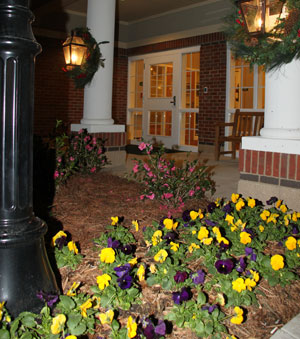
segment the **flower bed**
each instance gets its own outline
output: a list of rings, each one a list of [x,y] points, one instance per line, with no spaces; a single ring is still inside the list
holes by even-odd
[[[112,223],[105,234],[94,241],[99,247],[99,264],[101,271],[92,289],[94,297],[77,292],[79,284],[75,284],[65,296],[60,296],[59,304],[53,303],[57,313],[51,313],[49,307],[43,310],[43,326],[55,339],[67,334],[79,335],[92,328],[95,320],[101,323],[97,330],[97,335],[102,335],[112,328],[111,338],[133,338],[143,334],[145,338],[161,337],[170,332],[170,322],[176,327],[190,328],[200,336],[229,337],[226,327],[247,322],[247,312],[250,305],[258,305],[259,294],[263,290],[259,288],[266,280],[271,285],[286,285],[298,278],[299,268],[299,239],[300,214],[289,210],[281,201],[273,198],[268,201],[266,208],[255,199],[245,199],[234,193],[230,201],[220,200],[207,206],[206,211],[197,210],[185,211],[180,218],[166,217],[143,230],[144,240],[137,243],[134,238],[140,223],[134,219],[132,225],[122,226],[121,218],[112,216]],[[146,293],[149,289],[163,293],[165,298],[161,312],[141,316],[137,319],[135,310],[140,302],[146,310]],[[9,327],[3,303],[2,305],[2,325]],[[68,249],[75,255],[74,245]],[[31,314],[31,320],[36,319]]]

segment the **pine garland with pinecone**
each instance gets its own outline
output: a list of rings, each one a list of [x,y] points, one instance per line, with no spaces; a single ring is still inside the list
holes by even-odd
[[[278,18],[278,23],[271,32],[265,33],[256,37],[251,37],[247,32],[243,18],[235,0],[233,0],[233,9],[231,14],[226,19],[226,24],[225,33],[230,44],[231,50],[236,58],[242,58],[252,65],[256,64],[260,65],[264,65],[266,70],[278,69],[281,66],[290,62],[294,59],[300,59],[300,0],[282,0],[287,7],[289,15],[283,19]]]

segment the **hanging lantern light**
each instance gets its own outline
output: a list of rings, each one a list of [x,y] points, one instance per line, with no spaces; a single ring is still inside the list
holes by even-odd
[[[87,48],[82,38],[78,36],[76,36],[76,32],[72,31],[71,36],[69,36],[63,44],[63,48],[66,65],[68,67],[79,66],[83,63]]]
[[[271,32],[274,28],[279,22],[278,20],[282,14],[284,4],[285,0],[237,0],[237,3],[241,11],[242,17],[243,15],[245,25],[249,34],[254,36],[266,33]]]

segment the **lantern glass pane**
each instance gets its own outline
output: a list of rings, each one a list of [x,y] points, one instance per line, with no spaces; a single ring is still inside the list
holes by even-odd
[[[70,50],[70,46],[68,45],[69,46],[64,46],[63,48],[64,56],[66,64],[67,65],[69,65],[71,62]]]
[[[244,16],[249,33],[256,33],[260,32],[263,28],[263,24],[264,24],[262,16],[262,8],[261,1],[259,0],[252,0],[250,1],[245,1],[241,2],[241,9]]]
[[[266,3],[265,23],[265,32],[269,32],[279,23],[279,19],[281,15],[283,6],[283,2],[279,0],[267,0]]]

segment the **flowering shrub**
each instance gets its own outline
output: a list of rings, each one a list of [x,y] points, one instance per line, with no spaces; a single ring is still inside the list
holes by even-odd
[[[140,228],[137,220],[132,221],[133,232],[122,224],[122,218],[113,215],[108,231],[93,241],[99,248],[99,263],[100,273],[96,280],[96,285],[91,288],[93,296],[77,293],[79,283],[74,283],[66,295],[60,297],[39,292],[37,296],[46,303],[40,315],[25,312],[12,322],[5,308],[4,302],[0,303],[0,338],[15,338],[30,334],[32,338],[48,337],[73,339],[92,330],[97,321],[101,332],[102,326],[110,326],[111,330],[110,339],[144,338],[148,339],[163,338],[168,333],[166,320],[179,327],[192,329],[199,337],[236,338],[233,334],[229,335],[227,327],[231,324],[238,325],[244,322],[248,305],[258,305],[256,295],[261,292],[259,286],[263,278],[272,286],[279,284],[285,286],[298,278],[300,250],[300,213],[289,210],[283,202],[274,197],[267,201],[267,206],[252,198],[244,198],[238,194],[232,194],[230,200],[219,199],[207,206],[206,210],[185,210],[180,218],[165,217],[160,221],[143,229],[144,240],[138,244],[133,235]],[[131,307],[142,302],[143,288],[145,286],[161,285],[170,306],[165,309],[164,319],[157,319],[154,315],[135,318],[130,314]],[[60,231],[52,240],[57,247],[65,236]],[[118,317],[122,314],[126,311],[126,327]]]
[[[88,133],[86,129],[83,129],[75,133],[68,137],[65,132],[55,137],[56,161],[56,168],[54,174],[55,183],[57,187],[66,181],[70,176],[76,172],[83,173],[94,173],[98,171],[108,163],[106,155],[105,156],[104,140],[94,137]],[[56,127],[57,129],[62,121],[58,121]]]
[[[200,199],[204,197],[205,192],[209,191],[213,194],[215,190],[214,185],[206,166],[199,166],[198,160],[190,161],[186,160],[181,167],[176,167],[174,160],[168,160],[164,158],[165,152],[163,146],[156,153],[152,153],[153,145],[142,142],[139,146],[140,151],[145,151],[148,156],[148,160],[144,162],[140,160],[136,160],[133,170],[130,176],[139,182],[144,186],[144,191],[140,198],[142,200],[147,199],[154,200],[158,200],[164,205],[175,207],[184,206],[184,202],[189,199]]]

